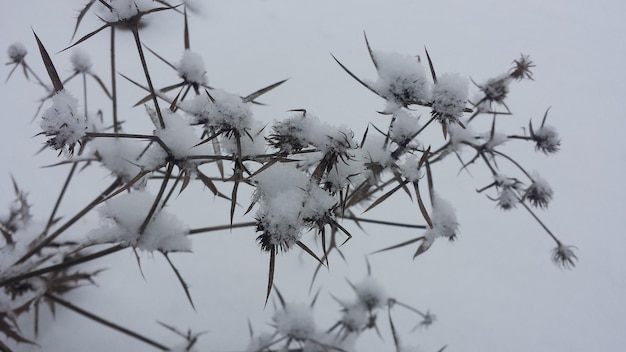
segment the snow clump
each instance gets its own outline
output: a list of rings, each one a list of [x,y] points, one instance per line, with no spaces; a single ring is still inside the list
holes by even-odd
[[[207,85],[206,69],[202,58],[199,54],[194,52],[189,49],[186,49],[183,54],[183,56],[177,68],[178,74],[182,78],[187,82],[198,85]]]
[[[302,303],[286,303],[284,307],[276,312],[273,317],[273,321],[277,331],[281,334],[295,340],[302,341],[307,340],[315,335],[316,327],[313,316],[313,311],[310,305]]]
[[[27,54],[27,50],[25,46],[21,43],[19,42],[15,42],[8,47],[7,53],[9,57],[12,61],[14,63],[18,63],[22,62],[24,58]]]
[[[99,209],[100,215],[105,221],[103,226],[88,233],[89,244],[112,243],[119,243],[148,251],[158,250],[163,252],[182,251],[191,251],[191,242],[187,235],[188,229],[177,217],[164,210],[157,210],[143,232],[139,233],[141,227],[156,198],[148,192],[140,191],[133,192],[108,200],[104,206]]]
[[[53,137],[46,142],[49,146],[56,150],[68,148],[67,149],[71,155],[75,145],[85,136],[88,127],[86,118],[77,111],[78,100],[65,90],[61,90],[51,97],[53,105],[43,113],[40,125],[43,130],[43,134]]]
[[[425,70],[417,58],[413,56],[396,53],[390,53],[375,51],[372,54],[378,70],[378,79],[370,85],[376,92],[390,102],[401,106],[405,106],[430,99],[430,88],[429,83],[426,78]]]
[[[92,62],[88,54],[84,51],[80,49],[74,49],[70,58],[74,70],[79,73],[89,73],[92,66]]]
[[[460,116],[462,118],[468,96],[468,80],[457,73],[454,74],[443,74],[433,86],[432,101],[433,116],[436,116],[439,121],[445,124],[458,123]]]

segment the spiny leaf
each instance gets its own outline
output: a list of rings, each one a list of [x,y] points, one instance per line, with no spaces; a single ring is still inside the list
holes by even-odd
[[[429,66],[433,80],[434,83],[437,83],[437,79],[435,71],[434,66],[430,57],[427,49],[424,47],[429,65]]]
[[[37,42],[42,58],[50,79],[53,85],[55,93],[64,90],[63,85],[61,81],[49,55],[36,33],[33,30],[33,33]]]
[[[95,30],[80,38],[78,41],[62,50],[59,52],[63,52],[81,43],[90,38],[101,31],[111,26],[112,25],[108,23]]]
[[[189,288],[179,271],[175,266],[169,257],[167,253],[163,252],[161,252],[165,257],[168,263],[174,272],[178,279],[185,292],[186,296],[195,312],[195,310],[196,310],[192,299],[189,290]]]
[[[77,32],[79,26],[82,20],[87,12],[96,0],[90,0],[83,8],[79,13],[72,36],[70,40],[70,41],[73,40]]]
[[[270,255],[269,268],[268,277],[267,292],[266,296],[265,305],[266,307],[273,285],[274,274],[275,268],[275,262],[276,246],[272,245],[270,249]]]
[[[331,55],[333,58],[340,66],[345,71],[353,78],[362,85],[374,93],[379,96],[381,96],[378,92],[371,87],[360,79],[355,75],[346,67],[331,53]]]
[[[318,261],[320,264],[324,265],[324,263],[310,248],[300,241],[297,241],[296,244],[308,254]]]
[[[425,236],[422,236],[415,238],[389,247],[388,247],[375,251],[369,254],[374,254],[383,252],[403,247],[404,246],[414,243],[421,240],[424,240]]]
[[[288,80],[289,79],[285,79],[280,81],[263,88],[256,91],[243,98],[242,99],[243,103],[253,102],[255,99],[279,86]]]
[[[418,203],[421,213],[428,225],[431,229],[433,228],[433,224],[429,216],[424,204],[421,196],[419,190],[418,182],[413,182],[414,188],[415,190]]]
[[[362,212],[364,213],[370,210],[376,206],[380,204],[392,195],[397,191],[403,187],[409,182],[405,180],[405,181],[401,182],[395,187],[380,197],[375,201],[364,211]]]
[[[379,66],[374,54],[371,48],[367,37],[365,31],[364,32],[364,36],[367,48],[371,59],[377,71],[379,70]]]

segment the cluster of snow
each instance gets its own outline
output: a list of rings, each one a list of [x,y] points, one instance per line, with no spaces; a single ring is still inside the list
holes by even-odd
[[[98,14],[105,22],[115,22],[128,20],[142,12],[152,9],[154,6],[152,0],[111,0],[107,2],[112,9],[100,4]]]
[[[558,151],[561,143],[560,138],[555,128],[549,125],[543,125],[537,130],[533,130],[531,136],[536,143],[535,150],[539,150],[546,154],[554,153]]]
[[[408,155],[404,160],[399,166],[400,171],[403,176],[410,182],[416,182],[423,177],[423,171],[419,168],[419,164],[420,158],[414,155]]]
[[[78,112],[78,100],[66,91],[62,90],[52,96],[52,103],[54,104],[43,113],[40,125],[45,135],[54,137],[47,141],[48,145],[55,149],[68,148],[71,153],[73,146],[83,137],[87,131],[87,119]]]
[[[186,119],[168,109],[162,109],[162,116],[165,124],[165,128],[158,128],[154,131],[154,135],[160,138],[178,160],[183,160],[194,155],[205,155],[210,154],[211,150],[208,144],[204,144],[194,147],[202,141],[195,130]]]
[[[399,145],[406,145],[415,137],[417,132],[420,130],[421,126],[418,121],[418,118],[404,109],[398,109],[393,112],[393,118],[390,130],[390,136],[392,141]]]
[[[375,91],[390,102],[401,106],[405,106],[430,99],[430,85],[426,78],[425,70],[417,58],[413,56],[396,53],[390,53],[374,51],[373,56],[377,67],[378,75],[378,80],[370,84]]]
[[[510,209],[515,208],[519,200],[518,194],[521,188],[521,182],[516,179],[507,177],[503,175],[496,175],[494,177],[496,185],[498,188],[499,194],[497,200],[498,206],[502,209],[506,210]]]
[[[353,132],[344,126],[336,127],[322,121],[316,116],[310,113],[301,112],[285,120],[275,123],[273,127],[274,132],[270,137],[270,141],[279,150],[290,153],[294,152],[311,145],[315,147],[324,154],[330,152],[345,153],[347,150],[356,148],[356,143],[353,138]]]
[[[12,62],[16,63],[20,63],[28,53],[26,47],[20,42],[15,42],[8,47],[7,53]]]
[[[298,241],[302,230],[307,227],[314,227],[316,223],[322,221],[326,217],[330,216],[330,211],[336,203],[336,199],[315,184],[311,183],[308,176],[298,169],[291,163],[281,163],[272,166],[257,175],[253,179],[257,186],[252,200],[260,204],[257,217],[261,223],[264,233],[269,235],[269,243],[287,249]]]
[[[145,142],[126,138],[96,138],[88,145],[93,149],[93,153],[98,157],[103,166],[107,169],[114,175],[121,178],[125,182],[127,182],[137,175],[141,170],[139,159],[144,149]]]
[[[532,175],[532,183],[526,190],[524,195],[524,199],[528,199],[532,205],[543,208],[548,206],[553,196],[553,191],[548,182],[536,173]]]
[[[382,307],[386,305],[388,297],[386,292],[380,283],[371,276],[368,276],[360,282],[354,285],[354,289],[358,299],[359,304],[365,307],[369,310]]]
[[[182,59],[177,67],[178,75],[182,78],[187,82],[194,84],[201,85],[206,85],[207,83],[206,70],[203,59],[199,54],[194,52],[189,49],[186,49],[183,54]]]
[[[350,152],[349,158],[335,164],[327,173],[324,180],[323,180],[326,187],[328,187],[329,191],[333,194],[343,189],[350,184],[355,185],[361,184],[362,182],[366,180],[367,171],[364,163],[365,159],[362,149],[356,149]]]
[[[305,341],[313,337],[316,331],[316,327],[313,316],[313,311],[310,305],[302,303],[286,303],[282,308],[275,313],[272,320],[278,333],[291,339],[301,341]]]
[[[144,250],[168,252],[175,251],[191,251],[191,242],[187,235],[188,231],[186,226],[176,217],[166,211],[158,209],[150,220],[143,233],[138,233],[156,198],[148,192],[140,191],[134,191],[127,194],[110,199],[99,210],[100,214],[104,221],[102,226],[87,233],[88,244],[113,243],[120,243]]]
[[[381,169],[381,171],[387,167],[391,164],[393,160],[392,155],[392,151],[385,144],[385,136],[378,134],[370,134],[367,138],[362,148],[365,158],[365,162],[371,165],[378,165]]]
[[[487,110],[491,109],[491,103],[495,102],[498,103],[502,103],[505,99],[509,91],[509,86],[512,80],[509,74],[504,73],[494,78],[489,79],[479,87],[481,91],[477,101],[475,105],[479,105],[485,103],[486,105],[480,108],[483,110]]]
[[[91,69],[92,65],[91,59],[87,53],[83,50],[79,48],[74,49],[70,58],[74,70],[79,73],[89,73]]]
[[[472,125],[467,125],[464,127],[458,124],[451,124],[447,129],[449,136],[450,145],[450,149],[457,152],[461,150],[465,143],[474,143],[476,135],[471,126]]]
[[[433,85],[432,100],[432,107],[434,116],[444,123],[458,122],[458,119],[463,116],[463,112],[468,98],[468,80],[457,73],[453,74],[444,74],[438,78],[437,82]]]
[[[440,196],[434,191],[432,202],[432,212],[430,215],[433,227],[427,230],[425,236],[428,239],[434,239],[438,237],[443,237],[449,239],[455,239],[459,224],[457,219],[455,210],[451,203]]]

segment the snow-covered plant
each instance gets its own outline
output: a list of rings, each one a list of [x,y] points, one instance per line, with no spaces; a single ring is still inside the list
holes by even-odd
[[[373,50],[366,36],[365,44],[377,76],[372,80],[360,79],[335,57],[342,70],[385,102],[380,112],[385,126],[369,125],[361,138],[354,137],[357,126],[333,125],[305,109],[293,109],[270,124],[256,117],[257,99],[285,83],[284,79],[243,96],[207,85],[214,67],[206,66],[200,53],[191,49],[187,6],[147,0],[89,0],[78,16],[75,32],[86,16],[95,16],[105,23],[71,43],[71,70],[58,70],[43,43],[34,36],[49,79],[41,80],[26,62],[27,47],[17,42],[8,48],[10,77],[18,67],[46,92],[36,115],[47,146],[65,153],[58,165],[71,164],[71,169],[46,222],[32,212],[25,193],[14,184],[16,200],[0,216],[0,333],[12,340],[11,345],[0,341],[0,350],[10,350],[15,343],[32,343],[35,339],[19,329],[16,317],[30,312],[43,301],[53,309],[57,304],[160,350],[192,351],[202,333],[181,333],[176,327],[160,324],[183,339],[179,345],[167,346],[84,310],[61,296],[93,280],[94,272],[80,271],[79,265],[129,248],[138,256],[143,251],[163,255],[193,306],[191,290],[169,255],[175,251],[196,259],[202,268],[202,258],[193,257],[191,235],[240,227],[256,230],[257,244],[269,260],[267,284],[259,290],[267,303],[272,293],[279,299],[270,325],[274,332],[251,337],[246,351],[353,351],[361,332],[378,328],[381,314],[387,314],[396,352],[410,350],[392,320],[392,308],[401,307],[421,316],[416,327],[432,325],[435,318],[391,297],[368,269],[368,276],[355,284],[348,281],[356,296],[351,300],[338,299],[341,315],[329,329],[320,328],[314,320],[315,298],[311,304],[287,303],[275,287],[274,276],[278,253],[303,250],[317,267],[312,279],[351,243],[352,233],[368,223],[412,229],[415,238],[375,251],[380,253],[415,245],[414,258],[424,255],[439,239],[456,240],[461,226],[456,214],[467,210],[453,200],[439,176],[448,169],[438,166],[451,155],[456,156],[461,171],[480,168],[485,171],[488,185],[478,190],[505,210],[523,207],[557,244],[551,258],[559,267],[572,268],[577,260],[574,247],[563,244],[532,210],[546,208],[555,194],[547,182],[536,174],[531,174],[504,148],[516,141],[531,142],[536,150],[548,155],[558,152],[562,143],[555,128],[546,124],[547,110],[538,129],[529,122],[527,132],[521,135],[507,133],[496,128],[501,115],[513,115],[506,102],[515,82],[533,78],[530,58],[522,55],[509,70],[474,86],[474,95],[470,95],[470,77],[457,73],[438,75],[428,50],[423,61],[420,55]],[[97,75],[89,55],[79,47],[107,30],[112,34],[106,53],[113,53],[123,29],[131,34],[143,78],[134,78],[118,72],[116,54],[110,55],[112,78],[106,82]],[[142,19],[158,12],[182,21],[184,52],[175,65],[147,46],[140,36],[144,29]],[[209,190],[197,194],[230,211],[220,226],[189,228],[190,219],[176,211],[180,196],[193,182]],[[99,194],[73,215],[58,215],[81,169],[104,169],[110,185],[102,187],[92,180]],[[398,223],[359,215],[383,204],[401,190],[416,202],[417,221]],[[136,103],[145,107],[121,112],[119,77],[123,78],[143,97]],[[157,89],[152,79],[156,70],[145,57],[148,52],[167,65],[174,83]],[[73,95],[64,87],[75,77],[95,79],[100,90],[89,92],[83,83],[82,97]],[[143,132],[129,133],[121,118],[134,113],[141,114],[146,122]],[[78,223],[89,223],[91,230],[84,233],[75,230]],[[470,151],[474,157],[465,161],[459,151]],[[92,213],[100,214],[100,223],[89,222]],[[487,119],[492,124],[486,131],[480,119]],[[323,117],[340,122],[342,116]],[[63,81],[58,72],[70,74]],[[60,241],[71,232],[71,240]],[[97,104],[97,115],[90,111]]]

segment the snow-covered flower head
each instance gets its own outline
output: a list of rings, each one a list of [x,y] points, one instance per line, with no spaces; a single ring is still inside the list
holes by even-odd
[[[187,82],[197,85],[207,85],[207,80],[206,73],[207,73],[204,62],[199,54],[194,52],[189,49],[186,49],[183,54],[182,59],[177,67],[178,75],[182,78]]]
[[[545,179],[541,178],[539,175],[535,174],[533,177],[533,181],[531,185],[527,188],[524,194],[524,199],[528,199],[533,206],[544,208],[547,207],[553,196],[553,191],[552,189]]]
[[[365,307],[369,310],[382,307],[387,303],[388,296],[381,284],[371,276],[368,276],[360,282],[354,285],[353,288],[357,296],[359,303]]]
[[[89,73],[92,66],[92,62],[89,56],[86,52],[81,49],[77,48],[78,49],[74,49],[70,58],[74,70],[79,73]]]
[[[496,200],[498,205],[501,209],[508,210],[516,207],[516,206],[519,201],[519,192],[521,191],[522,183],[514,178],[509,178],[505,176],[501,175],[495,175],[495,184],[497,187],[499,192],[498,196]]]
[[[27,50],[25,46],[21,43],[20,42],[16,42],[12,44],[11,44],[7,50],[7,53],[9,57],[13,63],[21,63],[26,55],[27,55]]]
[[[406,106],[430,99],[430,87],[426,77],[425,70],[417,58],[413,56],[396,53],[390,53],[375,51],[371,53],[377,66],[378,79],[370,85],[380,95],[386,99],[399,105]]]
[[[427,230],[426,237],[431,238],[443,237],[451,240],[455,240],[459,224],[456,215],[455,209],[450,202],[440,196],[435,192],[433,194],[431,219],[433,227]]]
[[[436,117],[441,123],[446,124],[458,123],[460,117],[462,117],[468,97],[468,80],[457,73],[453,74],[443,74],[433,86],[432,101],[432,115]]]
[[[416,133],[420,130],[421,127],[418,121],[419,118],[410,113],[405,109],[398,109],[393,112],[393,118],[390,130],[390,136],[392,141],[401,146],[408,145],[411,140],[416,137]]]
[[[561,141],[557,132],[555,128],[549,125],[544,125],[539,128],[540,129],[534,130],[531,127],[531,138],[536,142],[535,149],[540,151],[546,154],[550,154],[558,152],[560,148]]]
[[[51,147],[56,150],[65,149],[71,154],[73,151],[76,143],[79,143],[80,139],[84,137],[87,131],[88,126],[86,117],[78,112],[78,100],[66,91],[62,90],[52,96],[52,106],[43,113],[40,125],[43,130],[42,134],[53,137],[46,142]]]
[[[219,90],[212,90],[209,104],[204,107],[203,115],[208,116],[208,121],[204,122],[209,126],[214,127],[215,129],[223,131],[238,131],[242,133],[251,127],[252,113],[248,103],[243,102],[242,98],[234,94]]]
[[[481,92],[481,96],[478,102],[473,104],[481,109],[483,109],[480,104],[487,104],[488,108],[493,103],[503,104],[509,92],[509,85],[512,79],[509,74],[502,74],[502,75],[489,79],[481,85],[477,85]]]
[[[272,319],[278,333],[292,339],[300,341],[305,341],[312,337],[316,331],[316,327],[313,316],[313,311],[310,305],[302,303],[286,303],[282,308],[275,313]]]
[[[127,21],[141,13],[153,8],[153,2],[149,0],[111,0],[107,2],[110,7],[101,6],[99,14],[106,22],[110,22]]]

